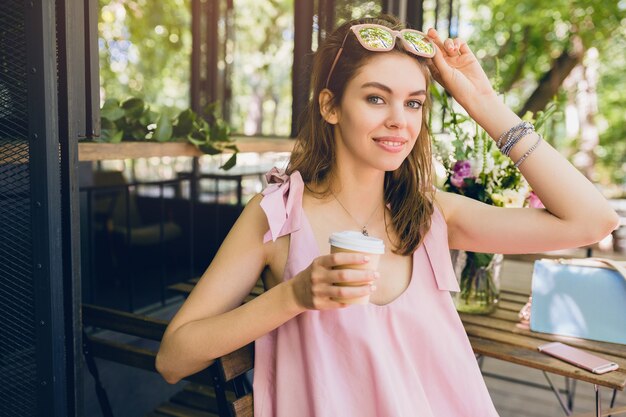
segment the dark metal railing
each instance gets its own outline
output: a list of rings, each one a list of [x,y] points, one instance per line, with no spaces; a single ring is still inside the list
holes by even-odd
[[[168,285],[197,277],[207,265],[243,207],[245,201],[243,182],[247,177],[263,183],[262,169],[236,173],[208,173],[198,174],[197,168],[191,172],[178,173],[175,179],[148,181],[125,181],[121,172],[97,171],[93,174],[113,174],[106,183],[85,185],[80,187],[83,224],[82,253],[84,297],[88,303],[135,311],[146,306],[146,299],[164,306],[168,303]],[[145,288],[151,283],[149,275],[153,269],[158,277],[158,292],[152,286]],[[215,183],[201,188],[199,181],[211,180]],[[114,280],[103,285],[100,281],[104,278],[110,279],[109,275],[113,275]],[[229,187],[219,185],[228,181],[235,183]],[[174,272],[168,270],[169,263],[174,265]],[[224,201],[224,194],[232,196]]]
[[[122,235],[124,239],[124,257],[122,261],[127,285],[127,307],[130,312],[135,310],[136,272],[133,266],[133,229],[131,201],[133,193],[140,186],[155,186],[159,188],[158,244],[160,295],[160,301],[163,306],[166,302],[167,284],[165,261],[165,225],[166,221],[165,210],[165,187],[169,185],[175,185],[180,188],[184,182],[190,182],[191,178],[176,178],[178,179],[167,180],[125,183],[112,185],[94,185],[81,187],[80,192],[86,196],[86,212],[88,240],[84,246],[86,250],[85,255],[88,259],[88,269],[89,291],[88,298],[91,303],[96,303],[96,258],[95,254],[96,230],[93,223],[99,221],[104,237],[109,240],[109,249],[114,249],[110,246],[116,243],[113,236],[115,224],[113,219],[118,201],[123,195],[124,215],[123,221],[124,231]],[[110,200],[108,213],[94,213],[94,196],[108,196]],[[189,204],[188,229],[190,249],[193,245],[194,231],[194,215],[193,204]],[[187,277],[191,278],[194,273],[194,250],[189,250],[188,270]],[[97,214],[105,214],[100,219],[96,219]]]

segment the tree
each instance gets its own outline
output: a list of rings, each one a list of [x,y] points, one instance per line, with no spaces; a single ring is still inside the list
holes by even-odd
[[[472,23],[478,30],[469,41],[488,69],[494,70],[496,58],[500,63],[500,72],[502,79],[502,89],[507,92],[513,88],[522,88],[527,93],[530,88],[533,92],[520,108],[539,110],[547,104],[570,71],[581,61],[584,53],[591,46],[597,46],[606,42],[620,26],[624,13],[615,1],[573,0],[557,0],[547,4],[541,0],[525,1],[514,1],[492,0],[486,2],[481,1],[472,5],[476,12]]]
[[[140,0],[100,0],[100,10],[98,28],[99,38],[101,98],[102,102],[108,98],[123,100],[131,96],[140,97],[157,109],[169,107],[179,110],[189,107],[191,44],[191,23],[190,0],[164,0],[157,3]]]
[[[520,115],[541,110],[561,91],[563,83],[576,67],[582,63],[588,50],[593,46],[597,51],[600,68],[599,91],[601,95],[598,107],[600,113],[599,121],[607,120],[603,115],[611,114],[612,120],[619,117],[601,100],[608,95],[603,90],[605,73],[601,67],[609,60],[615,60],[616,52],[614,40],[621,35],[626,17],[623,2],[614,1],[574,0],[556,0],[547,4],[539,0],[521,1],[490,0],[471,3],[470,10],[474,12],[470,21],[475,29],[469,41],[488,73],[494,74],[498,65],[501,79],[500,90],[505,93],[510,104],[516,107]],[[620,126],[608,125],[599,139],[603,149],[594,148],[586,144],[582,146],[588,152],[603,152],[610,154],[621,146],[618,142]],[[623,170],[618,161],[597,155],[601,163],[611,164],[602,168],[606,180],[608,172]],[[613,73],[613,82],[625,83],[623,74]],[[593,115],[587,114],[584,118],[589,122],[594,120]],[[586,125],[595,128],[593,122]],[[584,136],[579,132],[577,140]],[[573,146],[581,145],[574,141]],[[618,177],[611,175],[613,181]],[[589,139],[590,143],[597,139]]]

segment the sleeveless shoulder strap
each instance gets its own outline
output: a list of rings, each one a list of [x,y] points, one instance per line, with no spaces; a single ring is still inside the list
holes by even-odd
[[[300,229],[301,224],[302,199],[304,188],[304,183],[299,171],[294,171],[290,176],[276,168],[272,168],[266,175],[268,185],[262,192],[263,198],[260,204],[266,215],[269,225],[269,229],[264,236],[264,242],[275,241],[282,236],[287,235]]]
[[[459,285],[454,270],[452,263],[448,244],[447,225],[443,215],[435,203],[431,222],[431,226],[429,231],[424,238],[424,245],[435,276],[439,290],[443,290],[456,292],[460,291]]]

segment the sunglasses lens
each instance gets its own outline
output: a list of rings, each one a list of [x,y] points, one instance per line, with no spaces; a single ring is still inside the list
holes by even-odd
[[[368,47],[375,49],[388,50],[393,46],[394,38],[392,34],[386,30],[381,28],[373,27],[366,27],[358,30],[360,38],[366,43]]]
[[[413,47],[416,52],[429,55],[434,54],[434,50],[432,44],[426,40],[423,35],[417,32],[407,31],[403,33],[403,39],[409,43]]]

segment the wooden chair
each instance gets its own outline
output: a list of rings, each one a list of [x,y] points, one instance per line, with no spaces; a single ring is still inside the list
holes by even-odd
[[[241,417],[253,415],[251,386],[246,380],[246,372],[253,369],[254,355],[253,343],[216,360],[209,368],[184,379],[190,382],[183,390],[155,409],[148,417]],[[87,364],[96,380],[96,389],[104,409],[108,408],[108,401],[99,380],[93,359],[95,357],[149,371],[156,372],[155,363],[157,350],[139,347],[129,343],[123,343],[84,333],[85,356]],[[167,326],[167,321],[97,306],[84,304],[82,309],[84,326],[91,326],[154,341],[160,341]]]
[[[230,417],[253,417],[253,405],[252,388],[247,379],[247,372],[253,370],[254,364],[254,344],[252,343],[236,351],[222,357],[215,364],[219,372],[218,383],[215,387],[216,394],[219,402],[223,401],[227,403]],[[227,384],[231,384],[236,398],[229,400],[222,394],[221,387]]]

